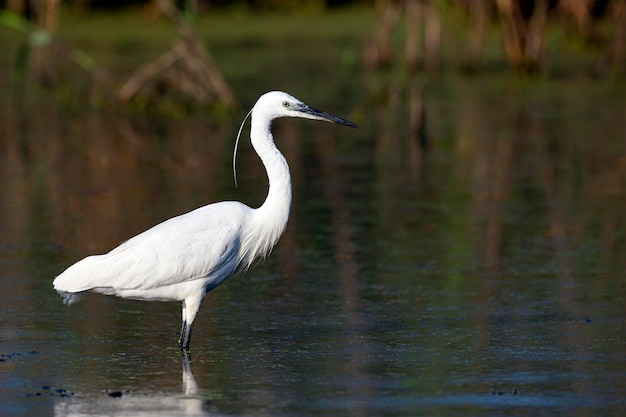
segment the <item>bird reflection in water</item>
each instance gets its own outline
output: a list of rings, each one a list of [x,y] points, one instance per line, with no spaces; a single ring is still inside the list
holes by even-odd
[[[71,397],[63,399],[54,405],[55,417],[92,416],[108,416],[122,414],[126,416],[143,417],[152,417],[156,415],[179,416],[205,416],[218,417],[222,415],[211,402],[203,396],[193,373],[190,352],[181,349],[182,379],[182,393],[174,393],[156,392],[152,394],[145,394],[121,393],[117,395],[111,395],[112,393],[83,394],[79,393]]]

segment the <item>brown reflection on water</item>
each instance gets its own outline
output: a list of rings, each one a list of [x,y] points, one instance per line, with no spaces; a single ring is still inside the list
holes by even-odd
[[[552,320],[561,324],[550,332],[538,325],[533,330],[537,335],[550,334],[549,338],[539,337],[522,344],[511,335],[506,343],[519,346],[520,352],[546,351],[557,357],[565,351],[570,359],[562,362],[548,356],[542,361],[553,361],[572,374],[592,376],[599,370],[589,359],[591,351],[600,348],[591,341],[604,337],[607,328],[583,324],[595,322],[589,316],[590,312],[608,315],[613,322],[615,311],[599,309],[588,299],[611,294],[612,279],[623,280],[619,263],[600,260],[608,254],[623,253],[625,223],[613,215],[614,210],[625,202],[623,161],[626,154],[624,131],[610,126],[602,139],[596,130],[576,119],[581,111],[555,111],[554,104],[532,97],[515,101],[509,124],[516,128],[503,134],[493,134],[493,124],[485,121],[486,112],[478,106],[473,110],[462,112],[469,127],[463,128],[462,132],[482,132],[481,137],[471,137],[473,173],[472,202],[479,252],[484,255],[486,269],[478,281],[478,304],[492,308],[476,310],[475,322],[481,336],[477,346],[483,349],[495,340],[502,344],[502,326],[493,326],[494,320],[512,325],[523,325],[529,317],[506,317],[498,309],[512,293],[524,294],[519,305],[521,311],[530,307],[521,301],[528,298],[527,291],[534,286],[545,287],[537,303],[554,303]],[[512,288],[501,283],[507,280],[513,281],[502,268],[510,248],[515,246],[515,229],[521,226],[527,237],[534,237],[538,247],[527,244],[529,254],[535,252],[542,261],[526,266],[544,268],[538,275],[528,274]],[[530,218],[511,223],[510,215],[523,205],[537,206]],[[513,363],[508,370],[528,373],[540,368],[542,363]],[[589,387],[578,377],[567,387],[578,394],[589,392]],[[604,273],[584,269],[585,258]],[[584,250],[599,244],[598,259]],[[553,271],[556,279],[543,281],[541,277]],[[614,358],[614,349],[607,348],[608,357]],[[619,234],[621,242],[606,236]],[[525,194],[538,193],[531,198],[519,198]],[[531,317],[540,313],[531,309],[527,314]]]
[[[519,139],[517,135],[494,128],[490,115],[480,104],[483,98],[471,91],[459,113],[458,137],[455,149],[455,154],[462,168],[457,175],[467,172],[469,184],[468,189],[470,196],[472,226],[470,230],[474,233],[481,267],[491,270],[500,268],[504,236],[504,218],[506,214],[506,204],[510,200],[511,186],[511,178],[515,170],[515,164],[520,162],[515,157]],[[520,126],[514,115],[510,123],[514,127]]]
[[[589,359],[597,354],[608,359],[607,369],[614,369],[620,358],[616,348],[597,342],[606,338],[623,343],[623,335],[616,332],[624,323],[622,305],[626,246],[626,175],[626,132],[622,126],[626,104],[589,85],[578,85],[547,92],[537,87],[525,89],[506,85],[493,86],[476,79],[476,86],[466,83],[448,96],[433,94],[426,89],[425,112],[431,148],[422,155],[423,169],[413,172],[407,147],[412,137],[393,127],[409,105],[392,99],[387,107],[379,108],[375,157],[382,168],[376,175],[377,192],[370,204],[378,209],[380,229],[370,237],[383,241],[371,255],[375,264],[411,266],[411,262],[433,265],[438,282],[430,285],[444,289],[437,300],[427,300],[428,295],[415,291],[419,314],[428,314],[422,305],[446,306],[446,297],[458,296],[448,303],[471,317],[473,352],[489,352],[511,358],[506,366],[498,366],[491,357],[470,367],[477,372],[480,365],[505,375],[540,373],[549,367],[592,379],[606,368]],[[386,273],[387,283],[397,288],[424,285],[430,274],[420,274],[421,282],[405,272],[403,282]],[[590,392],[582,377],[564,384],[575,393]],[[440,217],[428,215],[415,201],[442,207]],[[404,248],[405,257],[389,256]],[[420,251],[411,252],[411,243],[419,247]],[[449,369],[450,364],[440,364],[441,369]],[[410,215],[408,207],[417,207]]]
[[[366,404],[371,395],[370,381],[366,369],[368,353],[363,345],[364,336],[363,331],[364,325],[361,313],[363,308],[360,298],[360,290],[362,285],[359,281],[360,267],[356,259],[358,247],[353,230],[354,220],[349,209],[344,189],[347,183],[338,166],[339,153],[335,139],[327,138],[330,127],[321,127],[316,129],[325,140],[316,141],[317,154],[321,165],[324,193],[331,210],[331,219],[335,254],[334,259],[337,266],[336,277],[339,281],[341,286],[342,314],[344,318],[342,325],[344,332],[349,335],[345,340],[344,351],[348,353],[343,366],[343,371],[349,378],[346,389],[349,398],[356,400],[352,411],[352,415],[368,415]]]

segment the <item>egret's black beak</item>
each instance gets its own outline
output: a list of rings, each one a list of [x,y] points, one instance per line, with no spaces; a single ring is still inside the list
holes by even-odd
[[[360,128],[360,126],[344,118],[330,114],[303,104],[297,110],[306,115],[305,117],[318,120],[322,120],[339,124],[347,126],[354,128]]]

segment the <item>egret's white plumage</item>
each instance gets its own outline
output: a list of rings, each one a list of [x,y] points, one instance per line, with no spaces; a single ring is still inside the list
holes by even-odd
[[[182,327],[179,342],[181,347],[188,348],[194,320],[206,293],[219,285],[236,272],[247,269],[255,259],[267,256],[282,234],[287,224],[291,202],[291,186],[289,169],[286,160],[276,147],[271,132],[271,120],[281,117],[297,117],[329,121],[353,127],[358,127],[348,120],[311,108],[288,94],[274,90],[261,96],[251,111],[251,140],[254,148],[265,166],[269,181],[268,197],[257,210],[235,201],[214,203],[165,221],[132,238],[106,254],[90,256],[72,265],[53,281],[54,289],[62,295],[66,304],[77,301],[88,291],[132,299],[168,301],[182,301]]]

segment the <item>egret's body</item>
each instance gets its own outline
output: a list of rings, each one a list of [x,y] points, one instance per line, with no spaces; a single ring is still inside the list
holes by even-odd
[[[267,256],[282,234],[287,224],[291,202],[291,186],[289,169],[285,159],[275,146],[271,132],[271,120],[280,117],[298,117],[329,121],[355,127],[352,122],[309,107],[286,93],[271,92],[261,96],[251,111],[251,142],[266,168],[269,181],[269,192],[265,201],[257,210],[235,201],[214,203],[165,221],[132,238],[106,254],[90,256],[72,265],[54,280],[53,285],[68,304],[80,299],[85,292],[89,291],[131,299],[169,301],[182,301],[182,327],[179,342],[181,347],[188,348],[194,320],[206,293],[219,285],[236,272],[248,268],[255,259]]]

